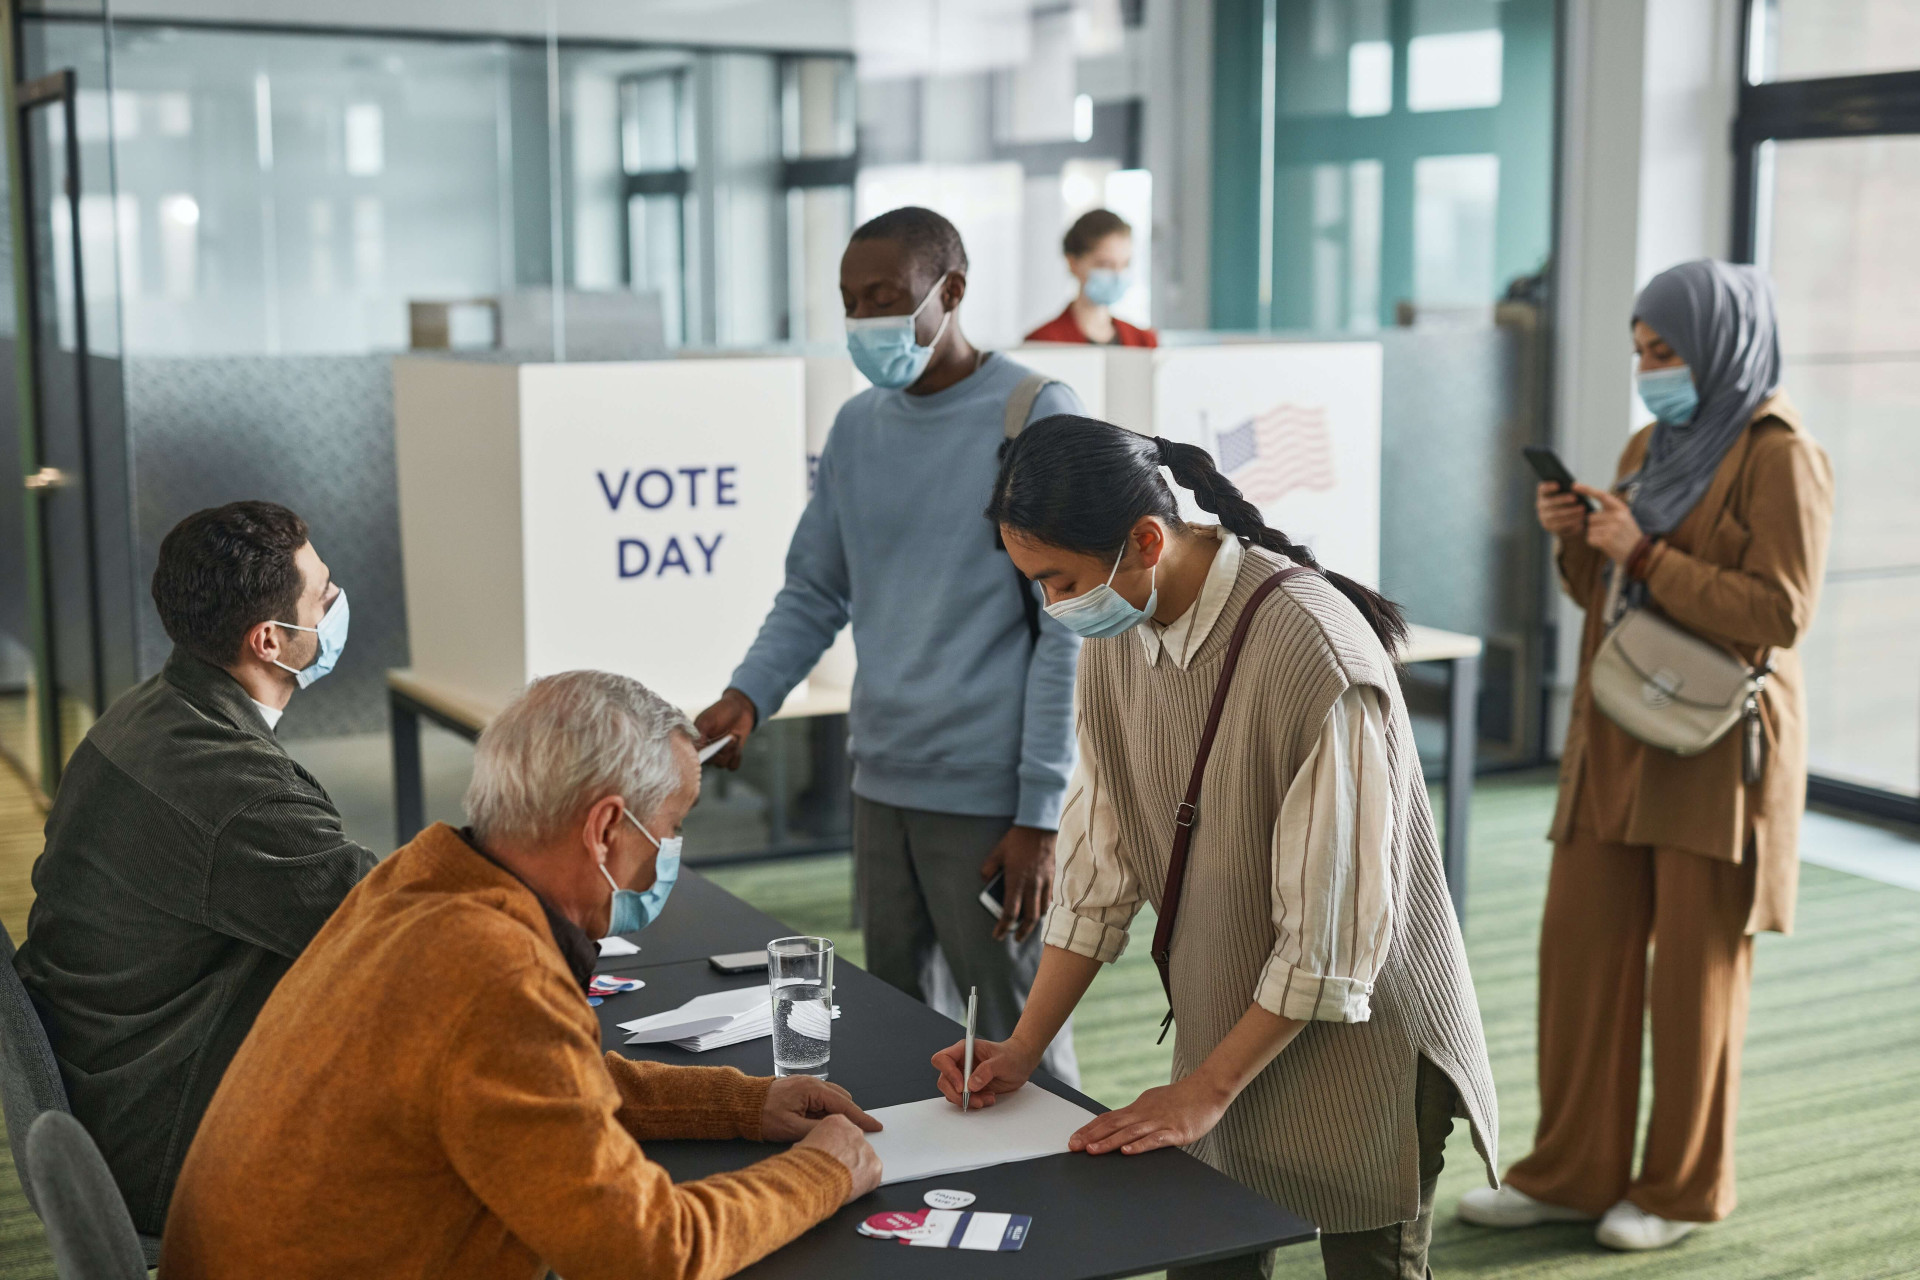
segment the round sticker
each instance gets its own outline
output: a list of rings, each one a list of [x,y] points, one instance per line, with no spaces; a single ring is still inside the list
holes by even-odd
[[[976,1198],[974,1194],[966,1191],[953,1189],[934,1189],[925,1193],[924,1201],[928,1206],[939,1209],[960,1209],[972,1204]]]

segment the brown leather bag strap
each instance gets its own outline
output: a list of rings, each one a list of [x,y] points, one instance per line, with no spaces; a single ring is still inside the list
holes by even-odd
[[[1188,854],[1206,768],[1245,638],[1256,612],[1266,598],[1290,578],[1316,571],[1303,565],[1277,571],[1258,586],[1244,606],[1231,635],[1182,803],[1176,809],[1174,837],[1151,950],[1170,1008],[1162,1024],[1161,1040],[1172,1020],[1170,974],[1170,949],[1178,914]]]

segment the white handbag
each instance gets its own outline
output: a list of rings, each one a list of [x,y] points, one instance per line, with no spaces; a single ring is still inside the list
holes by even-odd
[[[1759,704],[1772,663],[1770,658],[1753,668],[1724,648],[1692,634],[1647,607],[1622,605],[1620,579],[1625,575],[1615,567],[1607,599],[1608,629],[1596,652],[1588,677],[1595,704],[1619,727],[1640,742],[1686,757],[1708,750],[1738,724],[1744,724],[1743,777],[1748,784],[1758,781],[1764,770],[1764,743]]]

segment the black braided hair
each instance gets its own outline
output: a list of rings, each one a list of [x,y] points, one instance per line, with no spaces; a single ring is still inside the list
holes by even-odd
[[[1151,515],[1176,528],[1183,527],[1176,499],[1159,471],[1163,465],[1228,532],[1319,572],[1354,605],[1390,654],[1396,653],[1408,637],[1400,607],[1361,584],[1320,565],[1310,550],[1265,524],[1258,508],[1216,467],[1210,453],[1195,445],[1147,436],[1104,422],[1074,415],[1056,415],[1032,424],[1004,450],[986,516],[996,524],[1065,550],[1109,558],[1117,556],[1136,522]]]

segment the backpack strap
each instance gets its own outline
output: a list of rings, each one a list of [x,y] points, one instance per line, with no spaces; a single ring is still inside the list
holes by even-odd
[[[1009,441],[1018,436],[1023,429],[1040,394],[1049,386],[1057,384],[1058,380],[1039,373],[1032,373],[1027,376],[1013,389],[1007,401],[1003,423],[1004,438]]]
[[[1024,428],[1039,396],[1049,386],[1057,384],[1059,380],[1033,372],[1019,382],[1009,396],[1004,412],[1002,454]],[[1031,643],[1037,643],[1041,633],[1039,604],[1033,593],[1032,583],[1015,567],[1015,577]]]
[[[1267,597],[1290,578],[1316,570],[1305,566],[1292,566],[1274,573],[1256,588],[1242,610],[1230,638],[1182,803],[1176,808],[1174,837],[1151,950],[1170,1006],[1159,1035],[1162,1041],[1173,1019],[1170,979],[1170,949],[1179,909],[1192,831],[1196,822],[1204,775],[1245,638],[1256,612]]]

